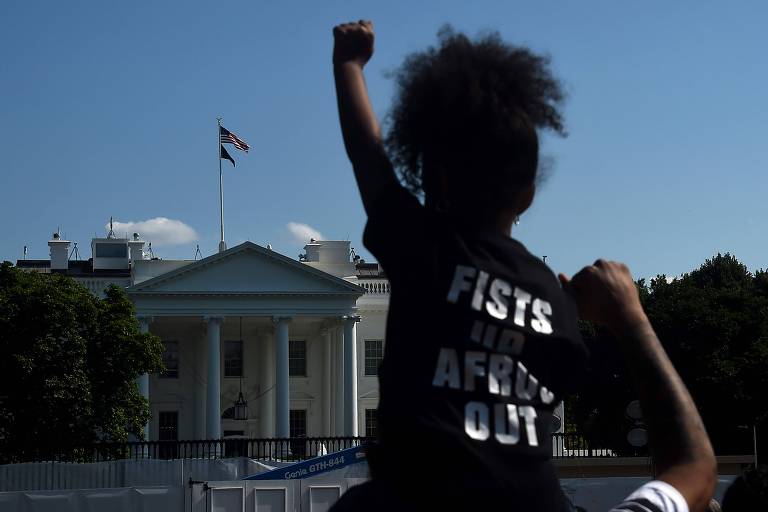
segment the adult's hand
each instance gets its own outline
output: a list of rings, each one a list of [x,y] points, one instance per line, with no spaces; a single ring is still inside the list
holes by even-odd
[[[620,332],[628,326],[647,321],[647,317],[642,308],[637,287],[627,266],[622,263],[599,259],[592,265],[585,267],[570,279],[562,273],[558,276],[565,290],[571,293],[574,297],[578,306],[580,315],[583,319],[606,325],[613,330]]]

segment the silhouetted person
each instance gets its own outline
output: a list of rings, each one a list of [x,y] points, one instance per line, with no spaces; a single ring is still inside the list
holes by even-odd
[[[378,496],[367,508],[439,506],[462,509],[504,503],[529,511],[570,511],[552,464],[551,429],[554,408],[578,380],[585,367],[586,352],[577,327],[577,312],[573,299],[565,294],[552,271],[509,234],[515,221],[532,203],[539,174],[539,129],[564,133],[559,106],[563,93],[548,69],[548,60],[524,48],[506,45],[496,33],[475,41],[446,29],[440,33],[438,46],[408,57],[397,75],[398,95],[391,114],[392,128],[385,145],[367,95],[362,69],[373,53],[373,28],[369,21],[335,27],[334,66],[342,133],[368,217],[363,241],[382,265],[391,285],[385,352],[380,370],[379,445],[368,454],[374,482],[365,486]],[[409,494],[411,482],[418,482],[419,495]],[[396,168],[408,190],[399,184]]]
[[[768,466],[761,465],[756,468],[751,468],[735,479],[726,491],[722,504],[722,508],[723,512],[768,511]]]
[[[658,494],[699,512],[709,500],[714,480],[714,458],[698,413],[650,327],[626,267],[600,261],[577,274],[571,282],[560,276],[568,295],[546,265],[510,236],[512,226],[533,200],[539,166],[538,129],[564,132],[558,106],[563,96],[543,57],[502,42],[496,33],[475,41],[450,31],[441,31],[439,47],[409,56],[397,75],[398,95],[391,114],[392,130],[386,141],[390,161],[368,98],[362,70],[374,51],[372,23],[363,21],[335,27],[334,67],[342,132],[368,217],[363,241],[386,270],[391,286],[385,355],[380,370],[379,445],[368,454],[373,480],[347,492],[333,510],[472,510],[571,511],[551,462],[552,410],[582,373],[587,355],[577,328],[576,296],[584,318],[608,324],[619,337],[631,361],[638,391],[649,423],[660,479],[637,492]],[[399,185],[395,167],[408,190]],[[654,509],[682,512],[680,507]],[[414,194],[424,196],[423,207]]]

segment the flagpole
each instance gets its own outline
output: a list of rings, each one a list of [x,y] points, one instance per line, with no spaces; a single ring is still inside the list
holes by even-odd
[[[223,177],[221,159],[221,117],[217,117],[217,145],[219,168],[220,202],[220,233],[219,252],[222,252],[226,250],[226,243],[224,237],[224,232],[223,215],[224,211],[223,204]]]

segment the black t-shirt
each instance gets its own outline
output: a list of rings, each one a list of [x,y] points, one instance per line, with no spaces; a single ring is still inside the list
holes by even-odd
[[[425,209],[412,194],[393,182],[377,199],[364,233],[364,243],[381,264],[391,284],[384,359],[380,367],[379,448],[369,458],[374,479],[433,481],[449,495],[465,496],[470,504],[478,501],[469,497],[474,490],[488,500],[509,498],[529,510],[560,510],[564,499],[550,460],[552,413],[559,401],[580,379],[586,364],[586,351],[578,331],[576,305],[562,290],[552,271],[515,239],[466,227],[441,214]]]

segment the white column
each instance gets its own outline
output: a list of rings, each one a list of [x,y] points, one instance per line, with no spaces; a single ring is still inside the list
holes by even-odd
[[[195,400],[195,439],[206,439],[206,413],[207,383],[206,379],[207,371],[207,357],[206,352],[207,342],[206,335],[200,330],[196,339],[192,340],[196,355],[195,360],[194,390]]]
[[[344,318],[344,436],[358,436],[357,377],[356,324],[360,319],[360,317],[354,316],[348,316]]]
[[[331,351],[332,336],[329,328],[326,328],[321,331],[323,347],[323,373],[322,392],[323,414],[322,413],[323,423],[322,428],[323,436],[330,437],[332,434],[331,427],[332,407],[331,384],[331,364],[332,360]]]
[[[275,404],[274,400],[275,392],[275,372],[274,363],[275,359],[274,350],[274,341],[271,334],[260,337],[262,369],[262,378],[263,388],[261,399],[260,437],[267,439],[275,436]]]
[[[290,321],[290,317],[275,317],[274,320],[276,324],[275,335],[276,348],[275,353],[276,383],[275,381],[276,393],[276,435],[280,438],[285,438],[289,437],[289,335],[289,331],[288,326]]]
[[[344,386],[343,377],[344,373],[343,344],[343,326],[339,326],[334,333],[334,370],[335,372],[333,396],[334,410],[334,436],[344,436],[344,399],[343,390]]]
[[[208,350],[207,373],[206,428],[206,435],[207,439],[217,439],[221,438],[221,410],[220,406],[221,388],[221,369],[220,356],[221,350],[220,345],[222,317],[207,317]]]
[[[559,429],[555,430],[555,432],[560,433],[564,433],[565,419],[565,412],[564,401],[561,401],[555,408],[554,413],[560,420],[560,425]]]
[[[146,399],[149,403],[150,398],[149,393],[149,374],[144,373],[137,378],[137,382],[140,395]],[[151,317],[139,317],[140,329],[141,333],[149,333],[149,325],[152,319]],[[149,441],[149,422],[144,427],[144,440]]]

